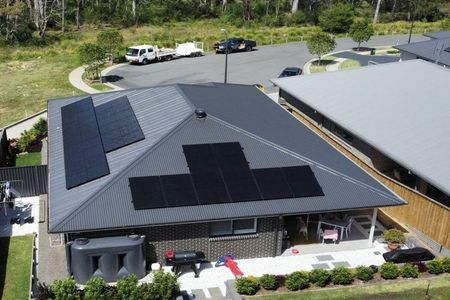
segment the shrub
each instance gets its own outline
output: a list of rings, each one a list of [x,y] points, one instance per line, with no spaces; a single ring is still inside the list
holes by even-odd
[[[177,277],[169,273],[165,273],[163,270],[156,272],[153,278],[153,282],[152,284],[153,288],[151,290],[155,292],[155,299],[159,299],[163,300],[170,299],[174,298],[179,291],[179,285],[177,281]]]
[[[406,263],[402,268],[401,273],[402,277],[407,278],[417,278],[419,274],[419,269],[417,265]]]
[[[450,257],[445,257],[441,259],[443,268],[444,273],[445,272],[450,273]]]
[[[288,289],[292,291],[297,291],[295,290],[303,289],[309,287],[309,276],[308,272],[293,272],[286,277],[285,284]]]
[[[102,300],[106,299],[105,295],[106,285],[105,281],[101,278],[95,277],[97,278],[92,278],[87,282],[85,287],[84,290],[84,299],[87,300]]]
[[[381,266],[380,273],[382,278],[387,279],[393,279],[397,278],[400,274],[400,270],[399,266],[391,262],[386,262]]]
[[[130,275],[117,281],[117,292],[118,296],[122,299],[133,300],[138,300],[140,299],[139,295],[139,291],[137,286],[138,280],[136,276],[134,275]]]
[[[239,294],[248,295],[254,295],[258,291],[260,287],[257,278],[253,277],[244,277],[237,279],[235,285],[236,285],[236,289]]]
[[[351,284],[353,281],[354,274],[351,270],[345,267],[337,267],[331,271],[331,279],[333,283],[333,284],[346,285]]]
[[[29,146],[37,140],[37,133],[35,129],[32,129],[28,130],[24,130],[21,134],[20,138],[17,141],[17,148],[18,148],[20,152],[22,152],[26,151]]]
[[[48,127],[47,120],[43,118],[40,118],[33,126],[33,128],[38,136],[46,136],[47,134]]]
[[[386,242],[402,244],[405,242],[405,234],[401,231],[397,229],[393,228],[395,229],[390,229],[383,232],[383,237]]]
[[[363,266],[358,266],[355,271],[355,274],[357,278],[363,281],[368,281],[372,279],[373,279],[373,275],[374,273],[371,267]]]
[[[345,4],[340,3],[323,11],[319,18],[319,24],[323,30],[332,33],[343,33],[348,31],[353,21],[354,13],[353,15],[353,10],[351,5]]]
[[[331,276],[329,272],[323,269],[315,269],[311,271],[309,275],[310,281],[320,287],[324,287],[324,286],[328,285],[331,280]]]
[[[435,258],[427,264],[429,274],[439,274],[444,272],[444,267],[441,259],[437,259]]]
[[[51,292],[53,293],[54,297],[55,300],[73,300],[80,299],[77,287],[73,278],[71,277],[65,279],[59,280],[55,280],[51,287]]]
[[[269,290],[276,290],[278,286],[278,282],[276,276],[274,275],[268,274],[264,274],[259,280],[260,284],[264,289]]]

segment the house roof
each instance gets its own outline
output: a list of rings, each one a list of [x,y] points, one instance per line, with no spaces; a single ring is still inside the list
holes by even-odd
[[[434,64],[420,60],[410,60],[397,63],[385,64],[337,72],[333,72],[273,80],[276,85],[333,121],[345,129],[435,186],[450,195],[450,157],[450,140],[446,138],[450,133],[450,120],[447,115],[450,110],[449,87],[450,70]]]
[[[71,232],[216,220],[234,218],[263,216],[398,205],[406,203],[394,194],[263,94],[252,86],[240,85],[207,84],[203,85],[179,85],[139,89],[92,95],[93,103],[97,106],[122,96],[127,96],[142,129],[145,139],[106,154],[111,174],[68,190],[65,186],[63,144],[61,129],[61,107],[83,97],[76,97],[49,101],[49,232]],[[186,144],[240,142],[251,168],[259,168],[310,165],[326,196],[219,204],[135,210],[132,201],[128,178],[133,177],[190,173],[181,146]],[[203,108],[207,113],[207,118],[200,120],[195,117],[194,108]]]
[[[403,52],[407,52],[417,56],[422,59],[438,63],[443,65],[450,66],[450,49],[450,38],[446,38],[444,39],[432,39],[432,40],[413,43],[394,46],[397,49]]]
[[[450,30],[444,30],[442,31],[429,33],[423,34],[425,36],[434,39],[443,39],[450,38]]]

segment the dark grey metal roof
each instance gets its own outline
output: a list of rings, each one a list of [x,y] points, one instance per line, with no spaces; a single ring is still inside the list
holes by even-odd
[[[398,205],[406,203],[395,195],[267,97],[252,86],[210,84],[206,85],[183,85],[121,92],[127,93],[145,135],[145,140],[123,148],[124,153],[133,153],[132,158],[121,157],[120,167],[111,168],[112,174],[88,184],[90,188],[81,186],[74,188],[75,192],[68,200],[62,190],[64,182],[59,182],[60,190],[50,190],[50,232],[67,232],[205,221],[232,218],[265,216]],[[190,207],[177,207],[146,210],[134,210],[128,183],[128,177],[190,173],[182,149],[182,144],[229,142],[240,141],[251,168],[258,168],[301,165],[310,165],[326,196],[306,198],[205,205]],[[51,130],[49,134],[50,146],[60,148],[50,151],[50,161],[55,160],[62,150],[61,138]],[[152,122],[159,125],[158,136],[154,135],[153,142],[145,146],[140,145],[149,138],[149,127],[142,122]],[[54,127],[60,105],[52,101],[49,105],[49,126]],[[149,115],[139,111],[147,107],[149,112],[159,106],[152,103],[161,99],[166,97],[165,105],[160,101],[160,111]],[[207,119],[197,119],[192,108],[203,108],[208,114]],[[71,208],[63,211],[61,209],[67,201],[77,201]],[[133,93],[140,93],[142,102],[135,103]],[[109,94],[100,95],[111,100],[117,96]],[[89,189],[90,193],[75,193],[79,189]],[[112,165],[115,158],[108,155],[108,162]],[[153,95],[162,91],[161,98]],[[99,103],[94,95],[94,103]],[[165,106],[170,106],[166,112]]]
[[[432,39],[432,40],[413,43],[394,46],[397,49],[403,52],[407,52],[417,56],[422,59],[441,64],[441,65],[450,66],[450,52],[445,51],[445,49],[450,47],[450,37],[445,39]]]
[[[425,36],[434,39],[443,39],[450,38],[450,30],[444,30],[442,31],[429,33],[423,34]]]

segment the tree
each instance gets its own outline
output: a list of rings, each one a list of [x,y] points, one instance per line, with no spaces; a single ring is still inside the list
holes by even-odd
[[[377,3],[374,15],[373,22],[374,24],[378,22],[379,11],[380,11],[381,0],[377,0]],[[395,1],[393,7],[394,9],[395,7]]]
[[[89,77],[90,74],[90,79],[95,79],[99,78],[99,71],[101,67],[105,61],[105,53],[103,48],[98,45],[89,43],[85,43],[80,46],[78,50],[79,60],[81,64],[86,65],[86,71]]]
[[[348,31],[353,21],[354,13],[351,5],[345,4],[340,3],[323,11],[319,18],[319,23],[322,29],[327,32],[334,33],[343,33]]]
[[[322,56],[334,50],[336,46],[336,42],[334,37],[326,33],[322,32],[318,32],[313,34],[307,39],[307,47],[310,53],[318,56],[319,65],[320,65]]]
[[[110,59],[111,64],[113,64],[114,56],[114,51],[123,44],[123,37],[121,33],[116,29],[108,29],[101,32],[97,35],[97,42],[99,46],[109,51]]]
[[[349,33],[353,41],[354,41],[359,44],[358,45],[357,49],[360,50],[360,46],[362,42],[367,42],[371,37],[374,33],[374,30],[372,24],[371,25],[367,19],[362,19],[364,20],[357,20],[352,24],[350,28]]]

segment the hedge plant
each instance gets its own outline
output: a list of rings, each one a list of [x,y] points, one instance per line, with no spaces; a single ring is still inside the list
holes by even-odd
[[[382,278],[387,279],[396,279],[400,274],[400,270],[399,266],[391,262],[386,262],[381,266],[380,273]]]
[[[262,287],[267,290],[276,290],[278,286],[278,282],[276,276],[274,275],[268,274],[264,274],[259,280],[261,287]]]
[[[435,258],[427,264],[429,274],[440,274],[444,272],[444,265],[442,260],[440,259]]]
[[[331,280],[331,276],[329,272],[323,269],[314,269],[309,273],[310,282],[320,287],[324,287],[329,284]]]
[[[355,270],[355,274],[357,278],[361,280],[366,282],[372,279],[373,279],[373,275],[374,273],[371,267],[363,266],[358,266]]]
[[[94,277],[89,280],[86,284],[84,290],[84,299],[87,300],[105,300],[106,298],[105,291],[106,293],[106,283],[104,279],[98,277]]]
[[[287,288],[292,291],[300,290],[309,287],[309,276],[308,272],[301,271],[303,272],[297,271],[299,272],[294,272],[290,274],[286,277],[285,284],[286,288]]]
[[[349,269],[345,267],[337,267],[331,271],[331,279],[333,283],[333,284],[344,285],[348,285],[352,283],[353,281],[354,276],[353,272]]]
[[[138,281],[137,277],[134,274],[118,280],[117,283],[117,292],[118,296],[122,299],[133,300],[139,300],[139,291],[137,285]]]
[[[258,279],[255,277],[250,277],[252,276],[248,277],[242,277],[237,279],[236,282],[236,289],[239,294],[246,295],[252,295],[256,294],[260,287]]]
[[[450,273],[450,257],[445,257],[441,259],[443,268],[444,273],[445,272]]]
[[[409,264],[411,263],[407,263],[402,267],[401,272],[402,277],[407,278],[417,278],[419,274],[419,269],[417,265]]]

